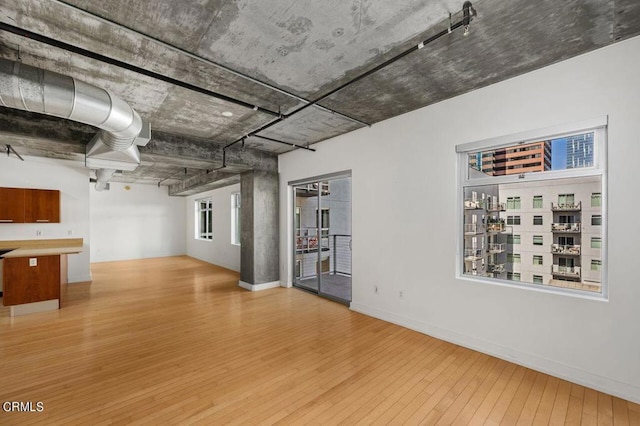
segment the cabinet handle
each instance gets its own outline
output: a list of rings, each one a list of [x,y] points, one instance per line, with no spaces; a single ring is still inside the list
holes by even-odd
[[[11,223],[14,221],[11,219],[0,219],[0,222],[3,223]]]
[[[49,222],[49,220],[45,219],[38,219],[35,221],[40,223],[44,222]]]

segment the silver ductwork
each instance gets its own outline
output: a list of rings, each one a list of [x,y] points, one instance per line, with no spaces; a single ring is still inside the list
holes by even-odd
[[[86,150],[86,164],[89,168],[133,171],[140,163],[140,156],[137,145],[146,145],[150,138],[150,127],[131,106],[110,92],[68,76],[16,62],[0,58],[0,105],[11,108],[46,114],[71,120],[94,126],[101,129],[88,144]],[[105,176],[109,173],[101,173]]]

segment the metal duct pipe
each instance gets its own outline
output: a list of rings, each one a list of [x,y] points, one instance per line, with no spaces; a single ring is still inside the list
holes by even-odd
[[[0,105],[7,107],[50,115],[75,121],[94,126],[101,129],[87,146],[87,165],[99,168],[133,170],[140,164],[140,156],[136,145],[136,140],[145,125],[138,113],[125,102],[113,94],[106,90],[61,74],[0,58]]]
[[[96,171],[96,181],[95,190],[101,191],[107,189],[109,180],[111,179],[116,170],[112,169],[100,169]]]

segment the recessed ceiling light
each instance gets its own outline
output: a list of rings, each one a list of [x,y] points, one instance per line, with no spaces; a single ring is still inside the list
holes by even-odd
[[[234,114],[230,111],[225,111],[221,113],[223,116],[228,117],[232,117],[233,115]]]

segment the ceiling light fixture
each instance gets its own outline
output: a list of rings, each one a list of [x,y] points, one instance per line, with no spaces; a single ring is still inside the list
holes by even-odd
[[[234,114],[230,111],[223,111],[221,114],[225,117],[232,117]]]

